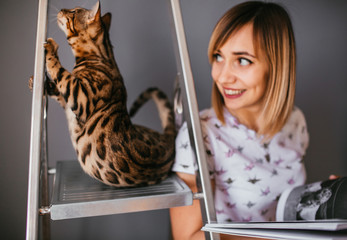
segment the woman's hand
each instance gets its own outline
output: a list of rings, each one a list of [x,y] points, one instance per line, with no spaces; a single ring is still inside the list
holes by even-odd
[[[334,180],[340,177],[340,176],[332,174],[329,176],[329,180]]]

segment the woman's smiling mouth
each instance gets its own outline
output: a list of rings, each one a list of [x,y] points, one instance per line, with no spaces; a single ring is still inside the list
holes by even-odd
[[[242,95],[246,90],[244,89],[228,89],[224,88],[224,93],[225,97],[238,97]]]

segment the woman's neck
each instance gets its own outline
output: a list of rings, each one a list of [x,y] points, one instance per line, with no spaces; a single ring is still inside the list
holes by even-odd
[[[257,110],[259,111],[253,110],[254,111],[248,110],[244,110],[232,111],[228,110],[238,121],[239,123],[244,125],[248,128],[253,130],[258,133],[261,128],[261,126],[263,126],[264,121],[264,117],[262,113],[262,111]]]

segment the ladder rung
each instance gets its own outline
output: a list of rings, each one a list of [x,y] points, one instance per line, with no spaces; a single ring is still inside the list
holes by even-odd
[[[192,192],[186,184],[174,174],[159,184],[149,186],[133,188],[115,188],[101,183],[85,174],[81,168],[77,160],[73,161],[58,161],[56,171],[56,177],[53,189],[52,205],[50,211],[52,220],[56,220],[76,218],[106,215],[132,212],[152,210],[168,208],[187,205],[191,205],[193,197]]]

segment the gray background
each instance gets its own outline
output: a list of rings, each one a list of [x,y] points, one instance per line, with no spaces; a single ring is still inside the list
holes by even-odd
[[[346,46],[347,38],[347,0],[295,0],[282,1],[289,11],[293,20],[297,43],[298,63],[296,104],[302,109],[306,116],[310,133],[311,141],[305,160],[307,168],[309,182],[324,179],[331,173],[347,175],[347,151],[345,147],[347,143],[347,93],[347,50]],[[1,75],[0,102],[1,108],[0,141],[0,187],[1,191],[0,206],[0,221],[1,239],[24,239],[25,233],[27,188],[31,110],[31,94],[27,87],[28,78],[34,72],[34,53],[38,0],[2,0],[0,4],[1,30],[0,44],[1,48]],[[102,12],[110,11],[113,15],[111,30],[111,38],[118,63],[124,77],[129,97],[129,104],[141,91],[150,86],[159,86],[171,97],[176,70],[171,33],[168,1],[162,0],[101,0]],[[169,239],[170,231],[168,210],[52,222],[52,239]],[[240,1],[232,0],[186,0],[181,3],[200,110],[210,106],[210,89],[211,85],[210,68],[206,55],[208,40],[213,27],[217,20],[227,9]],[[49,115],[49,152],[50,164],[53,168],[57,160],[76,159],[68,134],[65,116],[59,105],[50,100]],[[60,45],[59,54],[64,66],[70,70],[73,65],[73,57],[62,32],[57,29],[55,16],[59,8],[71,8],[78,5],[90,8],[95,4],[93,0],[56,0],[50,2],[48,36],[55,38]],[[154,105],[149,103],[135,118],[135,122],[160,130]]]

